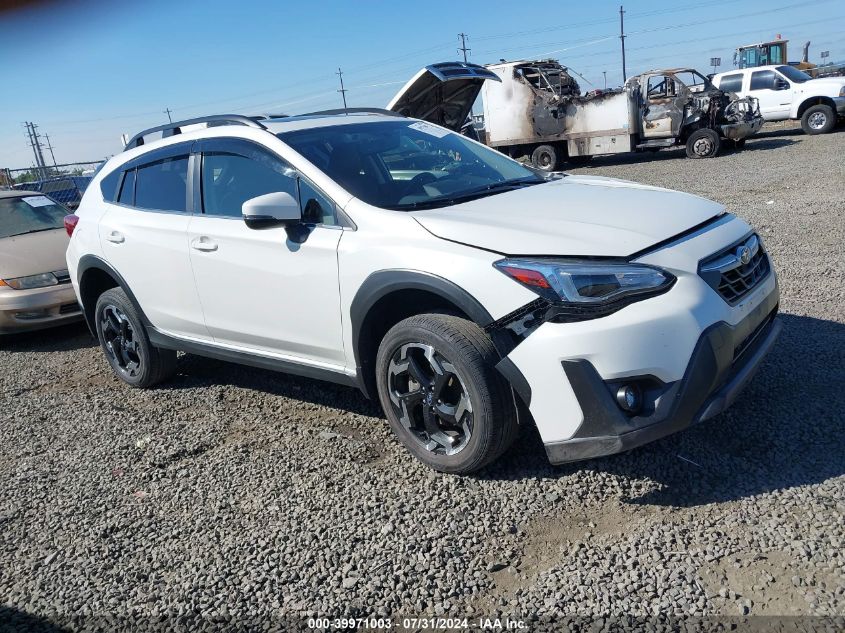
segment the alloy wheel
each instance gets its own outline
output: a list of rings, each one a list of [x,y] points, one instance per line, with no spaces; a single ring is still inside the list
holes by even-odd
[[[808,123],[809,127],[816,130],[821,129],[825,126],[827,122],[827,118],[824,112],[814,112],[808,119]]]
[[[106,305],[102,311],[100,325],[105,348],[113,364],[119,371],[132,378],[137,377],[141,370],[141,362],[140,347],[135,331],[126,315],[117,307],[113,305]]]
[[[473,427],[473,411],[471,399],[462,379],[453,364],[430,345],[419,343],[409,343],[401,346],[392,355],[388,369],[388,390],[391,404],[399,420],[412,437],[428,451],[439,455],[453,455],[463,450],[471,438]]]

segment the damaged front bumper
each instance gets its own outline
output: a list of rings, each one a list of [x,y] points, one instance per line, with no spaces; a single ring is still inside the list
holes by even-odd
[[[756,134],[762,127],[765,120],[761,117],[754,117],[753,120],[721,124],[719,127],[721,135],[726,138],[734,140],[741,140]]]
[[[776,318],[779,295],[775,290],[740,322],[732,326],[725,322],[715,323],[702,333],[693,351],[683,378],[673,383],[655,385],[647,413],[630,417],[617,406],[612,394],[612,386],[602,380],[592,363],[584,359],[562,361],[563,368],[584,414],[584,420],[572,438],[560,442],[546,443],[545,447],[550,463],[558,464],[618,453],[643,445],[713,417],[728,408],[751,379],[772,347],[782,328],[780,320]]]

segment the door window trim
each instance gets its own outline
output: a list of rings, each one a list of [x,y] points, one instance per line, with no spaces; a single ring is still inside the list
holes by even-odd
[[[196,141],[190,141],[175,144],[147,152],[123,164],[114,171],[120,172],[117,186],[113,200],[107,202],[112,205],[131,210],[147,213],[166,214],[180,216],[189,216],[194,215],[193,178],[192,164],[193,160],[193,147]],[[186,186],[186,211],[163,209],[143,208],[135,205],[135,194],[137,190],[137,169],[172,158],[176,158],[186,156],[188,160]],[[118,200],[126,175],[130,171],[136,171],[133,195],[132,205],[122,204]]]

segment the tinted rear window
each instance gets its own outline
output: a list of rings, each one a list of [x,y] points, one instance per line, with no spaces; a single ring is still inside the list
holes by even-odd
[[[135,196],[135,206],[140,208],[178,212],[185,212],[187,208],[187,179],[188,159],[187,155],[166,159],[150,164],[138,167],[136,175]]]
[[[122,172],[118,169],[105,176],[101,181],[100,187],[105,201],[114,201],[116,197],[119,180]]]
[[[135,179],[135,170],[129,170],[125,174],[118,199],[119,204],[133,205],[134,201]]]
[[[725,92],[740,92],[742,89],[742,82],[743,76],[742,72],[737,74],[727,75],[722,77],[719,85],[719,89]]]

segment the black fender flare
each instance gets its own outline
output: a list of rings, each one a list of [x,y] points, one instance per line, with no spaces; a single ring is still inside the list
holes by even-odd
[[[125,279],[109,264],[104,260],[97,256],[88,254],[81,257],[77,267],[77,284],[79,288],[81,303],[83,299],[82,294],[82,280],[86,272],[93,269],[99,270],[109,275],[126,294],[139,315],[145,327],[152,328],[153,326],[145,314]],[[88,306],[83,303],[83,312],[87,324],[92,334],[96,337],[96,326],[93,320],[93,310],[94,306]]]
[[[371,310],[379,300],[394,292],[406,290],[422,290],[438,296],[455,305],[480,327],[484,327],[494,322],[493,317],[481,303],[467,291],[448,279],[426,272],[409,269],[380,270],[370,274],[358,289],[350,305],[350,323],[352,331],[353,352],[360,386],[367,397],[374,398],[376,394],[370,393],[365,376],[369,368],[364,366],[362,355],[362,332],[364,324]]]

